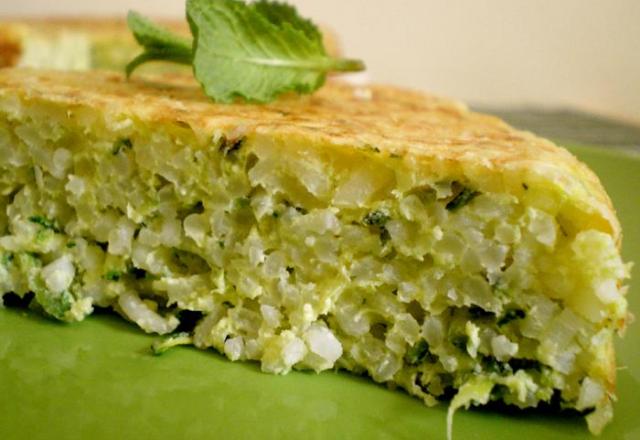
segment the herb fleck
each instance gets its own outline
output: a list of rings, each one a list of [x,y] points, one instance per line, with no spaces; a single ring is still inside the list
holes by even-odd
[[[120,280],[122,276],[122,272],[115,270],[109,270],[104,276],[105,279],[109,281],[116,281],[116,282]]]
[[[5,266],[9,265],[14,259],[14,255],[11,253],[4,253],[2,256],[1,263]]]
[[[46,229],[51,230],[55,232],[61,232],[57,225],[55,221],[39,215],[29,216],[28,220],[31,222],[39,225]]]
[[[374,210],[365,215],[364,220],[363,218],[363,223],[369,226],[374,226],[381,227],[385,225],[390,219],[390,215],[381,210]]]
[[[425,360],[432,362],[436,359],[429,351],[429,345],[424,339],[419,341],[407,350],[404,359],[407,364],[412,365],[416,365],[420,363]]]
[[[70,292],[66,290],[56,295],[46,290],[39,290],[34,294],[37,301],[42,307],[47,314],[59,320],[64,320],[66,314],[72,307],[74,300]]]
[[[502,326],[512,321],[517,319],[521,319],[525,318],[526,314],[524,310],[518,309],[508,309],[505,313],[497,322],[497,326]]]
[[[446,204],[446,209],[450,211],[455,211],[461,208],[471,202],[474,198],[480,194],[479,192],[470,189],[465,187],[451,200]]]
[[[383,246],[391,239],[390,233],[385,226],[390,219],[390,215],[386,212],[382,210],[374,210],[365,215],[362,222],[366,225],[374,228],[378,228],[380,241]]]

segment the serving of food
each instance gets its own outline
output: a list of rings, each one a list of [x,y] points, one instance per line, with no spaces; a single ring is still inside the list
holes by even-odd
[[[60,321],[82,321],[96,308],[109,308],[147,332],[167,336],[153,346],[157,354],[177,344],[215,349],[233,361],[256,361],[266,373],[285,374],[294,369],[321,371],[333,369],[348,370],[405,390],[430,406],[449,398],[448,435],[457,408],[497,401],[524,409],[550,403],[585,413],[589,430],[597,435],[612,418],[616,370],[613,336],[623,331],[630,317],[625,297],[629,268],[620,255],[621,229],[610,200],[595,174],[566,150],[490,116],[474,113],[458,102],[389,86],[354,86],[326,76],[332,72],[362,70],[360,61],[335,58],[324,50],[320,31],[288,6],[264,1],[248,4],[232,0],[188,0],[187,13],[194,41],[174,34],[133,13],[129,23],[144,52],[130,63],[126,73],[78,72],[8,68],[0,70],[1,232],[0,290],[6,301],[23,302]],[[197,81],[182,74],[138,76],[134,71],[140,64],[160,60],[192,65]]]

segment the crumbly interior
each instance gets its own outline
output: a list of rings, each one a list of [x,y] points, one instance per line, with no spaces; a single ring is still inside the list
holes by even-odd
[[[435,181],[416,173],[412,158],[388,157],[373,147],[367,150],[307,147],[236,130],[204,134],[172,122],[151,127],[127,115],[108,120],[86,108],[60,109],[35,102],[5,102],[0,108],[0,294],[34,299],[30,305],[61,321],[81,321],[97,307],[111,308],[147,332],[176,336],[165,343],[192,343],[200,348],[212,347],[233,360],[255,360],[266,372],[284,374],[293,368],[320,371],[337,367],[368,375],[375,381],[398,385],[430,405],[456,395],[451,408],[497,400],[523,408],[551,401],[586,413],[591,431],[598,432],[611,417],[612,335],[627,315],[622,280],[629,275],[610,234],[593,229],[581,229],[572,219],[558,215],[565,199],[522,181],[519,194],[486,193],[461,177]]]

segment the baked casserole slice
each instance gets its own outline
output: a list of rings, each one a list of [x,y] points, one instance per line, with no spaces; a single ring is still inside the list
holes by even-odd
[[[611,418],[615,383],[614,334],[623,330],[628,317],[624,283],[630,268],[620,258],[621,229],[610,201],[596,176],[567,151],[533,134],[516,130],[496,118],[474,113],[456,102],[387,86],[356,87],[333,81],[311,97],[287,96],[269,105],[211,103],[192,79],[172,76],[126,80],[120,74],[22,70],[0,69],[0,287],[2,294],[25,298],[46,314],[63,321],[81,321],[96,307],[111,308],[147,332],[170,336],[157,350],[182,342],[217,350],[232,360],[256,360],[266,372],[284,374],[293,369],[344,369],[370,376],[374,381],[397,385],[430,405],[451,396],[450,417],[458,407],[498,400],[524,409],[549,401],[584,412],[591,432],[598,433]]]

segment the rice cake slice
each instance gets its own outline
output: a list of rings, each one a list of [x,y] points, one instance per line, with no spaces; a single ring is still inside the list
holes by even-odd
[[[551,400],[586,413],[590,431],[598,433],[612,416],[615,377],[614,332],[623,330],[628,317],[624,283],[630,269],[620,258],[621,229],[611,202],[594,173],[567,151],[533,134],[516,130],[496,118],[471,112],[462,104],[420,93],[384,86],[356,87],[332,81],[312,96],[287,96],[269,105],[211,103],[191,79],[174,75],[128,81],[113,72],[73,73],[4,69],[0,73],[1,293],[28,298],[50,316],[65,321],[81,321],[97,306],[111,308],[149,333],[175,335],[157,349],[184,342],[215,349],[233,360],[257,360],[265,372],[284,374],[293,368],[319,371],[336,368],[369,375],[374,381],[398,385],[430,405],[455,393],[450,409],[497,400],[526,409]]]

